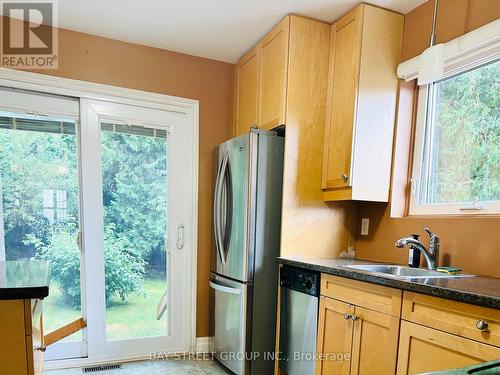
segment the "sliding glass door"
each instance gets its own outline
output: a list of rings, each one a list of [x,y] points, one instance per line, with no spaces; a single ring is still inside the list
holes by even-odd
[[[82,317],[83,311],[81,281],[81,254],[78,241],[80,230],[80,194],[78,164],[78,101],[73,99],[48,97],[9,90],[0,90],[0,176],[1,180],[0,223],[0,259],[13,260],[35,259],[50,261],[52,282],[50,292],[44,303],[44,331],[49,333]],[[47,354],[48,358],[80,357],[86,354],[84,332],[79,331],[51,347]]]
[[[87,288],[99,292],[89,297],[88,302],[94,309],[88,311],[89,355],[108,357],[144,355],[157,351],[165,352],[180,351],[189,346],[188,338],[189,320],[185,310],[187,290],[182,270],[187,261],[185,253],[189,207],[192,203],[190,192],[192,188],[190,166],[193,156],[186,153],[189,142],[183,114],[96,101],[82,101],[82,126],[89,131],[82,137],[83,162],[82,166],[84,197],[95,209],[90,210],[94,221],[90,230],[101,235],[100,240],[85,248],[86,259],[93,259],[93,268],[87,272]],[[90,185],[85,186],[85,181],[91,181]]]
[[[45,358],[49,360],[87,357],[93,361],[148,356],[152,352],[176,352],[189,350],[191,331],[190,301],[186,299],[194,285],[186,278],[189,262],[186,249],[192,249],[193,197],[193,168],[195,153],[190,152],[192,138],[185,113],[93,100],[64,98],[0,88],[0,260],[46,260],[50,262],[52,277],[49,295],[44,302],[44,334],[55,332],[56,342],[48,347]],[[64,333],[79,326],[87,326],[68,336]]]
[[[157,307],[167,290],[167,253],[166,242],[168,210],[167,203],[168,170],[167,165],[167,130],[148,127],[130,126],[120,122],[103,122],[101,126],[102,171],[104,216],[104,240],[106,319],[106,337],[110,340],[157,336],[168,334],[167,313],[157,317]]]

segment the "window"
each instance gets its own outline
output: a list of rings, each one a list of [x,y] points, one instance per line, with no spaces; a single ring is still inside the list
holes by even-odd
[[[500,214],[500,61],[497,60],[443,79],[432,84],[420,88],[418,105],[416,137],[412,176],[412,185],[410,203],[410,214]]]
[[[63,222],[66,220],[67,206],[67,192],[64,190],[60,190],[44,189],[43,192],[43,214],[45,218],[49,221],[50,225]]]

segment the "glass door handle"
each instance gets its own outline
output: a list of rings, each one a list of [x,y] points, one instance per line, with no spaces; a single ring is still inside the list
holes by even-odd
[[[184,246],[184,224],[179,224],[177,227],[177,233],[176,246],[179,250],[183,248]]]

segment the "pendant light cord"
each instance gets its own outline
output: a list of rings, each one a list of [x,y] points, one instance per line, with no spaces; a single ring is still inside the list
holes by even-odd
[[[435,46],[436,38],[436,27],[437,19],[438,5],[438,1],[440,0],[434,0],[434,8],[432,26],[432,30],[430,40],[430,46],[431,48],[434,44]]]

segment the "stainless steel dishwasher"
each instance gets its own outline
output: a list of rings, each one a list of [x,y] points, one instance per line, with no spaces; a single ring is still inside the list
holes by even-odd
[[[320,279],[319,273],[283,265],[280,271],[280,293],[281,297],[280,304],[280,339],[279,343],[281,356],[279,366],[289,375],[309,375],[315,373],[315,360],[317,331]]]

